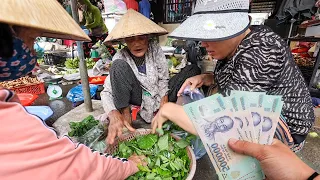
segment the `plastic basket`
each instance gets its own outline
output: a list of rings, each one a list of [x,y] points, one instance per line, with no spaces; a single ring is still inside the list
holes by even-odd
[[[106,150],[105,152],[109,154],[114,154],[118,149],[118,144],[119,142],[128,141],[135,139],[136,136],[140,136],[147,135],[151,133],[151,130],[149,129],[137,129],[136,131],[132,133],[128,133],[124,134],[123,135],[118,137],[118,141],[113,145],[109,145]],[[196,159],[193,151],[191,147],[189,146],[187,147],[186,147],[189,159],[190,159],[190,171],[186,179],[187,180],[192,180],[196,170]],[[171,134],[172,137],[177,140],[182,139],[177,136],[173,134]]]
[[[27,93],[21,93],[17,94],[18,97],[19,98],[22,105],[25,106],[30,106],[38,97],[38,95]]]
[[[11,90],[15,92],[16,93],[26,93],[35,94],[37,95],[45,93],[45,90],[44,83],[40,83],[38,84],[34,84],[26,86],[22,86],[10,89]]]

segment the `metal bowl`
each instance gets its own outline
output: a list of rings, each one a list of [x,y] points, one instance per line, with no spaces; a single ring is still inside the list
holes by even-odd
[[[61,75],[53,75],[55,76],[50,76],[42,79],[47,83],[57,83],[62,80],[63,76]]]

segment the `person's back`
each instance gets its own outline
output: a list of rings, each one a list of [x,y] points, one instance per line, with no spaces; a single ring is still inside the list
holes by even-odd
[[[88,7],[84,10],[83,14],[86,22],[85,26],[89,29],[94,31],[98,29],[100,35],[108,32],[108,30],[105,24],[100,11],[99,8],[91,4],[89,0],[82,0],[82,3],[86,5]]]
[[[54,131],[49,129],[41,120],[35,116],[28,114],[24,107],[17,102],[18,98],[11,92],[0,88],[0,124],[1,128],[0,133],[0,180],[7,180],[34,179],[50,179],[55,180],[59,179],[66,180],[92,179],[96,180],[115,179],[124,179],[138,170],[134,164],[124,159],[119,159],[103,155],[97,152],[92,153],[90,149],[85,146],[80,144],[76,145],[67,137],[58,139]]]
[[[261,26],[252,29],[251,33],[246,36],[239,46],[236,53],[230,61],[218,61],[215,77],[223,94],[230,94],[231,90],[261,91],[271,95],[282,95],[284,103],[282,114],[285,118],[295,144],[299,144],[304,141],[314,121],[314,113],[310,95],[301,73],[294,61],[291,53],[285,42],[269,28],[265,26]]]

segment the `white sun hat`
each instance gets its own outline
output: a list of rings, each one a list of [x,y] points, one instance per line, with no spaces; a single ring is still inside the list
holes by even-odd
[[[170,38],[193,40],[200,41],[217,41],[226,40],[237,36],[241,34],[247,30],[250,26],[250,22],[248,14],[249,8],[249,0],[198,0],[195,9],[194,14],[190,17],[169,35]]]

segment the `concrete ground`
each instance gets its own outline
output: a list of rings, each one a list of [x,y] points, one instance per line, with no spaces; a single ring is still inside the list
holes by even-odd
[[[71,101],[70,103],[66,98],[59,100],[49,101],[48,95],[41,95],[36,101],[33,105],[47,105],[51,107],[55,114],[46,122],[50,126],[54,126],[58,127],[59,121],[58,119],[65,119],[62,121],[71,120],[79,120],[83,119],[83,117],[89,115],[85,112],[84,107],[73,111],[76,113],[68,112],[73,109]],[[320,137],[315,138],[308,136],[304,149],[298,155],[301,159],[312,167],[320,173]],[[218,179],[216,175],[213,167],[208,157],[209,156],[205,156],[197,161],[197,168],[196,173],[193,179],[197,180],[206,179]],[[320,136],[320,110],[316,110],[317,120],[312,132],[317,132]],[[96,115],[102,112],[102,108],[98,106],[101,104],[94,101],[94,109],[97,109],[92,115]],[[137,120],[133,126],[139,127],[144,126],[142,127],[147,127],[148,125],[144,123],[140,124]],[[69,88],[71,87],[62,87],[64,91],[64,98]],[[61,124],[65,132],[67,130],[67,125],[65,122]],[[66,133],[64,132],[59,135]]]
[[[319,136],[319,137],[312,137],[309,135],[306,141],[306,143],[304,149],[299,153],[298,154],[302,160],[308,164],[309,166],[313,167],[316,171],[320,172],[320,111],[320,107],[319,109],[315,109],[316,120],[314,125],[311,131],[317,133]]]

